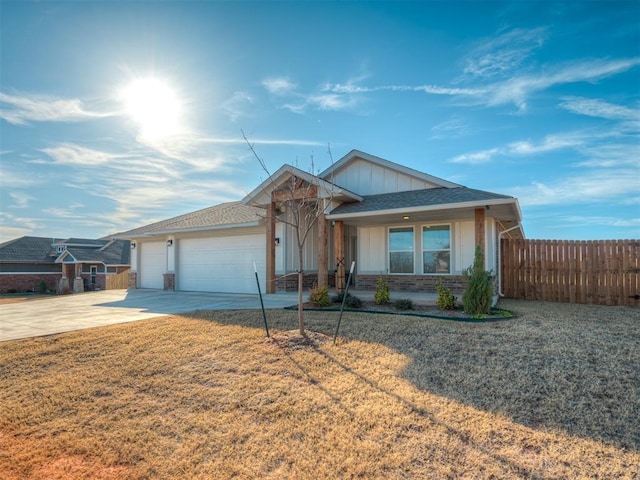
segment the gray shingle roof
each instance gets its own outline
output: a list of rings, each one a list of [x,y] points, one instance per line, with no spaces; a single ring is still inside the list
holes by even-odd
[[[16,262],[49,263],[54,263],[56,255],[51,256],[51,252],[55,253],[52,248],[52,244],[62,239],[25,236],[4,243],[0,245],[0,262]]]
[[[91,263],[89,262],[103,263],[106,265],[128,265],[130,262],[130,242],[126,240],[117,240],[107,243],[103,248],[98,248],[68,247],[67,250],[77,261]]]
[[[3,243],[0,247],[0,262],[5,263],[54,263],[59,256],[52,244],[68,243],[60,239],[44,237],[34,237],[26,236]],[[125,240],[117,240],[113,242],[106,240],[73,239],[77,240],[83,240],[84,244],[93,244],[95,247],[68,247],[67,250],[77,261],[86,262],[103,263],[107,265],[128,265],[130,261],[130,242]]]
[[[104,246],[107,243],[105,239],[94,239],[74,238],[70,238],[63,241],[59,242],[60,244],[69,245],[84,245],[82,246],[92,245],[98,247]]]
[[[246,205],[239,201],[235,202],[229,202],[206,208],[165,220],[117,234],[119,238],[132,238],[143,235],[164,232],[170,232],[212,227],[221,226],[219,227],[258,222],[261,220],[260,214],[264,217],[264,210],[257,207]]]
[[[342,204],[331,212],[332,215],[399,209],[414,207],[451,204],[500,199],[510,199],[514,197],[463,187],[457,188],[438,188],[390,193],[365,196],[361,202],[357,202]]]

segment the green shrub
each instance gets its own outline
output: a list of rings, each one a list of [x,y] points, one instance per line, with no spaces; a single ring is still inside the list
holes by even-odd
[[[48,293],[48,288],[45,281],[44,280],[40,280],[40,281],[37,288],[37,292],[41,294],[45,294]]]
[[[491,277],[491,271],[484,271],[484,255],[481,250],[480,246],[477,245],[473,265],[462,272],[467,282],[467,286],[463,296],[463,308],[466,313],[472,315],[490,314],[491,303],[493,294],[493,287]]]
[[[361,299],[347,292],[347,294],[345,302],[345,306],[352,308],[362,308],[362,303]],[[344,298],[344,292],[334,296],[332,299],[334,303],[342,303]]]
[[[393,305],[394,309],[403,311],[408,310],[413,310],[413,302],[409,299],[399,299],[395,301]]]
[[[436,301],[436,306],[441,310],[454,310],[456,307],[457,298],[453,295],[450,288],[445,288],[442,283],[442,278],[440,278],[439,282],[436,286],[438,297]]]
[[[357,309],[362,307],[362,303],[361,299],[353,295],[349,294],[347,294],[345,305],[350,308],[353,308]]]
[[[376,304],[381,305],[385,305],[389,303],[390,299],[389,287],[387,281],[385,277],[379,276],[376,282],[376,288],[374,298]]]
[[[330,300],[327,285],[322,287],[316,287],[310,290],[309,298],[309,302],[310,302],[319,307],[326,307],[330,305]]]

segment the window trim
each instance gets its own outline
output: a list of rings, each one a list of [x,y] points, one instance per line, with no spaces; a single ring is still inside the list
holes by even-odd
[[[416,254],[415,241],[416,243],[415,229],[415,225],[394,225],[387,228],[387,267],[389,275],[415,275],[416,271],[415,264]],[[392,254],[390,236],[392,229],[407,229],[410,228],[412,232],[413,239],[411,252],[413,257],[412,266],[412,272],[391,272],[391,252]],[[407,252],[410,250],[393,250],[393,252]]]
[[[453,250],[453,234],[452,223],[433,223],[431,224],[425,224],[421,225],[421,235],[420,239],[421,255],[422,274],[431,276],[438,275],[453,275],[453,258],[452,254]],[[424,249],[424,229],[431,227],[438,227],[440,226],[444,226],[448,227],[449,237],[449,249]],[[445,251],[449,252],[449,270],[447,273],[439,272],[425,272],[424,253],[427,252],[439,252],[441,251]]]

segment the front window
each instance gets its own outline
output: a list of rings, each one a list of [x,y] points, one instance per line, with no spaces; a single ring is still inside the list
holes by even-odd
[[[410,274],[414,272],[414,232],[412,227],[404,227],[400,228],[389,228],[389,272],[393,274],[401,273]]]
[[[451,273],[451,238],[449,225],[435,225],[431,226],[424,226],[422,233],[423,263],[423,272],[426,274],[446,274]]]

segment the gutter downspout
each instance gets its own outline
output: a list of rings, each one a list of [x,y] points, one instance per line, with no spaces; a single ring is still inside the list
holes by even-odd
[[[518,224],[510,228],[499,233],[498,238],[498,267],[498,293],[499,297],[504,297],[504,293],[502,291],[502,287],[501,264],[501,240],[503,235],[517,228],[521,228],[520,222]]]

